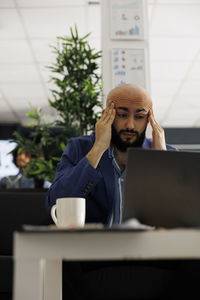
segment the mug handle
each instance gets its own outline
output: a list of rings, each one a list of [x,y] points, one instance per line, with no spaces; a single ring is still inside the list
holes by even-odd
[[[57,218],[55,212],[57,207],[55,206],[57,205],[53,205],[51,209],[51,216],[55,224],[57,225]]]

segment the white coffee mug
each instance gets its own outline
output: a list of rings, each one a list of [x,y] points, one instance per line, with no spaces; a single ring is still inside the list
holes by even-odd
[[[64,198],[59,198],[56,200],[56,204],[51,208],[51,215],[53,220],[57,226],[57,227],[62,228],[66,228],[83,227],[85,223],[85,210],[86,212],[85,205],[85,198],[73,197],[68,197]]]

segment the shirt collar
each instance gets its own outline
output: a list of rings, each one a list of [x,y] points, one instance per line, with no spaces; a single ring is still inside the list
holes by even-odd
[[[142,148],[146,149],[150,149],[151,147],[151,140],[146,138],[145,138],[143,143]]]
[[[116,158],[114,153],[114,149],[112,145],[111,144],[108,150],[108,155],[111,160],[112,158],[112,163],[114,167],[114,169],[118,174],[118,176],[120,176],[124,177],[125,171],[125,169],[121,174],[121,171]]]
[[[110,146],[108,149],[108,154],[109,158],[113,158],[114,156],[114,149],[111,143]]]

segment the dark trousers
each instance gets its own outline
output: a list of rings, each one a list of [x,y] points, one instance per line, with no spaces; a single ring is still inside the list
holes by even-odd
[[[70,299],[78,299],[82,300],[89,299],[97,300],[102,299],[102,300],[141,299],[178,299],[181,297],[188,297],[188,299],[196,299],[200,298],[199,284],[200,280],[200,261],[194,260],[184,261],[180,260],[164,261],[130,261],[107,261],[68,262],[63,262],[63,300],[68,299],[70,293]]]

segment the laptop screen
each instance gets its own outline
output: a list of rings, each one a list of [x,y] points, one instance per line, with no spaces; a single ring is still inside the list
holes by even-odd
[[[196,152],[150,150],[129,148],[128,151],[124,196],[123,221],[133,218],[137,218],[141,222],[148,225],[159,227],[171,228],[178,227],[195,227],[200,226],[200,153]]]

